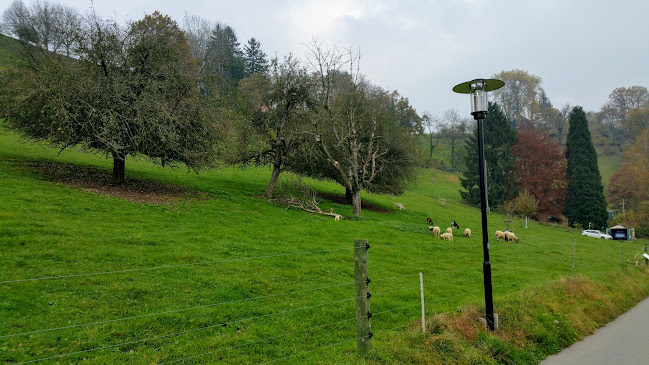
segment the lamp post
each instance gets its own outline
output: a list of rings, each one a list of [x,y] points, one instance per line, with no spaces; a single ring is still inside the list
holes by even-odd
[[[471,102],[471,113],[477,122],[478,134],[479,160],[480,188],[483,242],[483,273],[485,293],[486,317],[486,323],[489,330],[493,331],[495,327],[493,308],[491,265],[489,258],[489,237],[487,223],[486,184],[486,177],[484,151],[483,121],[488,112],[487,92],[498,89],[505,85],[503,81],[495,79],[477,79],[459,84],[454,87],[453,91],[457,93],[470,94]]]

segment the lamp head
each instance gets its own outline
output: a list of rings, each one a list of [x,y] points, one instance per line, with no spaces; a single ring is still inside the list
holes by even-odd
[[[487,96],[487,92],[501,88],[506,84],[502,81],[497,79],[474,79],[474,80],[465,82],[457,85],[452,90],[457,93],[470,94],[471,98],[471,107],[472,109],[471,114],[475,116],[478,113],[487,113],[488,109]]]

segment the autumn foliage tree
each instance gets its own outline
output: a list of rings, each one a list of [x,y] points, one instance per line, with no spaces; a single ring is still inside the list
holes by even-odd
[[[609,180],[608,191],[608,198],[614,208],[621,209],[623,199],[627,214],[621,218],[626,225],[635,226],[637,234],[649,235],[649,130],[645,130],[637,136],[635,142],[627,148],[625,155],[625,162],[613,175]]]
[[[566,175],[566,159],[561,150],[560,146],[554,142],[546,135],[534,127],[528,127],[518,131],[516,144],[512,147],[512,153],[515,158],[514,171],[518,181],[518,190],[527,191],[535,197],[538,202],[538,213],[541,220],[550,216],[559,217],[563,211],[567,188]]]

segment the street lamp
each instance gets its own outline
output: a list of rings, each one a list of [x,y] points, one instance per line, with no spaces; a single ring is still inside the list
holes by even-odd
[[[495,329],[495,325],[493,309],[491,266],[489,259],[489,237],[487,224],[486,187],[486,178],[484,152],[483,120],[488,113],[487,92],[498,89],[505,85],[503,81],[495,79],[474,79],[474,80],[462,83],[453,87],[453,92],[464,94],[470,94],[471,100],[471,113],[478,124],[479,169],[480,179],[481,212],[482,216],[483,250],[484,259],[483,264],[483,272],[485,292],[486,318],[487,327],[492,331]]]

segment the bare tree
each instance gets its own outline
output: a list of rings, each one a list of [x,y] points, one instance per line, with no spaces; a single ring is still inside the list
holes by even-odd
[[[72,56],[74,44],[78,40],[76,36],[81,25],[81,16],[75,9],[65,5],[57,4],[52,4],[46,1],[36,0],[30,7],[24,4],[21,0],[17,0],[12,3],[2,15],[4,32],[21,40],[58,53],[64,50],[66,56]]]
[[[2,26],[3,32],[25,42],[33,43],[37,43],[37,37],[35,32],[31,10],[20,0],[15,0],[4,12],[2,18]]]
[[[211,32],[214,27],[214,24],[207,20],[198,16],[190,15],[185,15],[182,22],[182,28],[185,33],[193,57],[200,62],[204,62],[208,57]]]
[[[439,134],[437,137],[437,142],[433,145],[433,137],[437,134],[440,122],[437,116],[432,116],[428,113],[424,113],[422,117],[422,123],[428,135],[429,139],[429,146],[430,148],[429,157],[432,157],[434,150],[439,143]]]
[[[71,7],[65,5],[57,4],[52,7],[52,33],[51,40],[53,51],[60,53],[64,51],[66,56],[72,56],[75,52],[76,45],[79,40],[77,35],[79,30],[82,26],[82,21],[81,16],[77,10]]]
[[[328,162],[338,173],[343,185],[349,190],[352,196],[353,215],[361,216],[361,190],[368,189],[384,167],[381,158],[388,150],[379,131],[379,120],[383,111],[379,103],[373,103],[371,99],[371,88],[363,81],[358,68],[360,55],[348,50],[342,51],[334,47],[329,48],[314,40],[310,46],[307,58],[318,80],[317,96],[321,112],[314,120],[316,138]],[[346,67],[350,73],[342,72]]]
[[[468,118],[462,117],[456,109],[447,109],[444,113],[440,134],[445,138],[451,150],[451,168],[457,171],[459,158],[458,157],[458,146],[463,143],[466,137]]]

